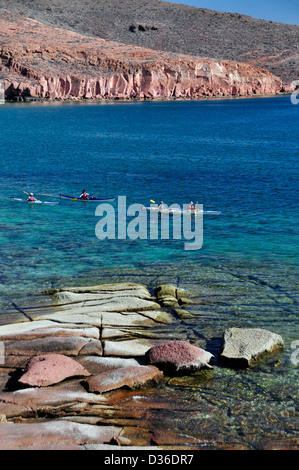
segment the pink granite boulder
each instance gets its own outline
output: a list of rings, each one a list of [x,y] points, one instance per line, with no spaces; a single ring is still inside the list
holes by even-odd
[[[89,376],[90,374],[83,366],[71,358],[60,354],[50,354],[46,355],[36,356],[31,358],[27,365],[27,370],[20,378],[18,382],[25,385],[41,387],[52,385],[60,382],[67,378],[82,376]]]
[[[171,374],[176,373],[191,373],[204,368],[212,368],[208,361],[214,356],[210,353],[186,342],[181,340],[174,340],[157,345],[148,350],[147,355],[148,362],[158,367],[164,371]]]
[[[127,387],[131,389],[140,387],[148,383],[156,382],[163,377],[163,372],[153,366],[129,366],[127,367],[122,367],[114,370],[106,371],[88,378],[85,381],[88,387],[89,392],[94,392],[101,393],[120,388]]]

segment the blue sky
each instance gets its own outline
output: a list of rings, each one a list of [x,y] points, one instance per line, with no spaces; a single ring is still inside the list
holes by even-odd
[[[168,0],[171,2],[185,4],[208,9],[226,12],[235,12],[255,17],[260,19],[271,20],[277,22],[299,25],[299,0],[250,0],[248,1],[232,0]]]

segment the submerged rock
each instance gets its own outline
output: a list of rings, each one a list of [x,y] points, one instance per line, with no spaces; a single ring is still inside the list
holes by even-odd
[[[210,353],[202,349],[192,345],[187,342],[179,340],[165,342],[155,346],[148,351],[146,355],[149,363],[155,365],[160,368],[165,372],[173,374],[174,373],[189,373],[197,371],[204,368],[212,368],[208,361],[214,356]]]
[[[155,294],[158,300],[169,298],[175,299],[177,301],[181,299],[182,298],[187,297],[187,294],[183,290],[175,288],[174,286],[165,284],[164,284],[157,286],[155,289]]]
[[[23,374],[19,380],[20,383],[32,386],[44,387],[58,383],[67,378],[78,376],[89,376],[90,374],[85,368],[74,360],[66,356],[58,354],[50,354],[46,355],[38,356],[32,358],[29,362],[27,367],[27,371]]]
[[[181,308],[172,308],[171,310],[174,315],[178,318],[180,319],[184,319],[191,318],[192,316],[189,312]]]
[[[230,328],[225,331],[223,338],[222,352],[219,358],[219,361],[224,364],[239,367],[248,367],[256,363],[259,358],[264,354],[273,352],[279,349],[284,349],[284,343],[281,336],[265,329],[255,328]]]
[[[188,294],[181,290],[176,288],[171,285],[164,285],[164,284],[156,287],[155,291],[155,295],[160,305],[164,308],[168,309],[178,318],[182,319],[186,318],[190,318],[193,316],[188,312],[180,307],[185,303],[193,303],[187,296]]]

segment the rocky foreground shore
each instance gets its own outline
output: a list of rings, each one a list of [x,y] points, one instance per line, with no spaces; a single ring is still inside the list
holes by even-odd
[[[188,320],[188,305],[193,300],[186,293],[171,286],[157,286],[153,296],[143,284],[122,283],[88,287],[66,288],[49,292],[51,301],[42,306],[24,309],[24,321],[0,326],[0,449],[15,450],[99,450],[148,449],[198,449],[209,448],[209,441],[169,430],[158,430],[150,417],[150,408],[138,406],[138,397],[134,396],[135,406],[128,405],[136,389],[150,391],[162,386],[169,377],[203,374],[214,367],[213,356],[210,352],[178,339],[162,338],[156,326],[170,324],[177,318]],[[250,367],[263,354],[284,348],[283,338],[267,330],[252,328],[232,328],[224,332],[222,349],[218,358],[224,367]],[[226,448],[219,442],[217,448]]]

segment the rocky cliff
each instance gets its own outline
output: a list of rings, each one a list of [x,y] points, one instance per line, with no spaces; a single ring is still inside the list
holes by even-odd
[[[41,22],[83,34],[108,40],[150,49],[210,58],[248,63],[268,70],[275,75],[281,78],[284,86],[288,86],[293,81],[299,79],[299,26],[265,21],[234,13],[226,13],[158,0],[52,0],[0,0],[0,7],[5,8],[12,13],[17,13]]]
[[[267,71],[251,65],[229,61],[222,61],[164,52],[132,46],[87,36],[60,28],[45,25],[34,20],[2,10],[0,14],[0,36],[1,40],[0,57],[0,79],[4,82],[7,99],[43,98],[48,99],[73,99],[92,98],[103,99],[186,98],[196,98],[206,96],[216,96],[270,94],[280,92],[282,85],[281,80]]]

